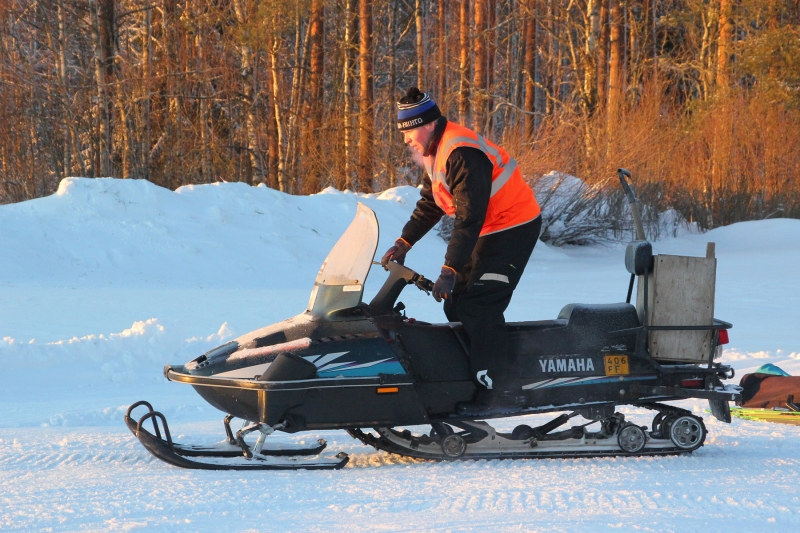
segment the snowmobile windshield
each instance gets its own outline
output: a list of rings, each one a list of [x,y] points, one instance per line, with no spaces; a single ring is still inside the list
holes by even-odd
[[[315,281],[315,285],[309,301],[308,312],[317,317],[332,318],[331,314],[341,310],[357,307],[361,301],[364,285],[367,278],[378,243],[379,233],[378,221],[374,212],[359,201],[355,217],[347,229],[331,250],[322,265]]]

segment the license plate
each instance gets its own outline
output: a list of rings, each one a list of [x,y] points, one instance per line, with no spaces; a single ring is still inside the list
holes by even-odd
[[[627,355],[605,355],[605,373],[607,376],[628,375],[629,373],[629,363]]]

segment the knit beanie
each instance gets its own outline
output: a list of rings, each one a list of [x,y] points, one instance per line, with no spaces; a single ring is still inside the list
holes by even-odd
[[[410,87],[405,96],[398,101],[398,128],[402,131],[413,129],[434,121],[443,115],[436,104],[426,93],[422,93],[417,87]]]

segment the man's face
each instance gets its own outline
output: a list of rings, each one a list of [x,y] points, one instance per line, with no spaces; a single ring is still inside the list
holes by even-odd
[[[404,143],[412,149],[422,155],[433,133],[435,126],[435,122],[432,122],[419,127],[401,132],[404,134]]]

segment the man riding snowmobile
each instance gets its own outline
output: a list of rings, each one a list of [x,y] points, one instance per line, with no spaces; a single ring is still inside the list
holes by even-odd
[[[509,350],[504,314],[536,243],[541,229],[540,209],[533,192],[523,179],[515,161],[502,149],[471,130],[447,120],[430,97],[413,86],[398,103],[398,128],[402,131],[414,161],[426,170],[420,199],[401,235],[381,259],[385,266],[391,259],[403,265],[407,253],[445,214],[454,218],[454,226],[441,271],[432,291],[437,301],[444,301],[444,311],[449,321],[462,323],[470,339],[470,364],[472,377],[479,386],[474,402],[460,405],[459,411],[464,414],[485,415],[496,409],[516,405],[522,392],[515,361]]]

